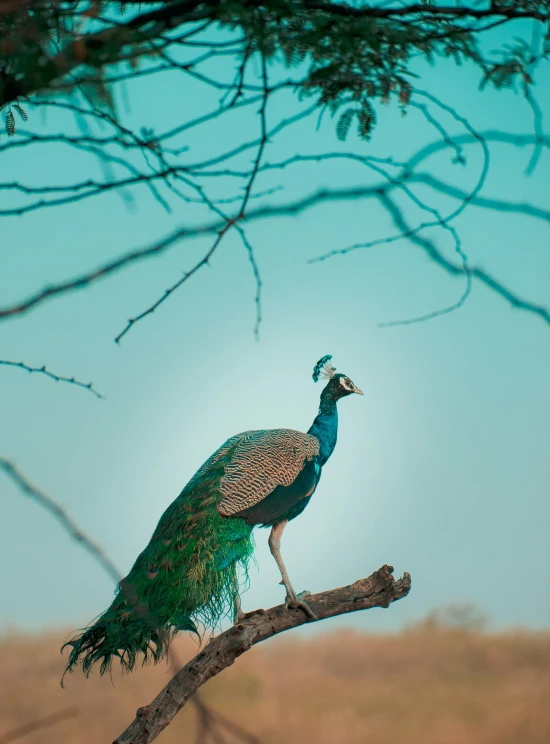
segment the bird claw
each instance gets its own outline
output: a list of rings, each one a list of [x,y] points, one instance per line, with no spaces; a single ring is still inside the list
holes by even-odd
[[[302,609],[306,614],[309,617],[313,620],[318,620],[318,618],[313,611],[309,606],[304,600],[304,598],[312,594],[306,590],[298,595],[289,595],[288,593],[285,602],[285,609]]]
[[[246,613],[239,610],[235,617],[234,626],[245,620],[253,616],[261,614],[265,614],[265,610],[260,608]]]

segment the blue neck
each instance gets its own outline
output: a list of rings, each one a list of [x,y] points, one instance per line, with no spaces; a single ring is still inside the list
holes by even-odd
[[[319,440],[320,444],[320,449],[319,460],[321,465],[324,465],[331,455],[336,445],[338,425],[338,417],[336,401],[325,389],[321,396],[319,412],[308,432]]]

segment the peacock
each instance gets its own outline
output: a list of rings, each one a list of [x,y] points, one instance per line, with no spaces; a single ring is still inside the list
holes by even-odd
[[[363,394],[348,376],[337,372],[327,354],[314,367],[313,380],[326,379],[327,383],[321,393],[318,413],[307,433],[289,429],[251,430],[232,436],[205,462],[163,514],[145,550],[139,555],[127,577],[121,581],[111,606],[88,627],[82,629],[61,648],[71,647],[65,673],[80,665],[87,677],[94,663],[100,662],[100,675],[111,669],[113,659],[118,657],[124,671],[131,671],[141,654],[143,664],[164,658],[174,633],[184,630],[200,635],[199,627],[214,630],[224,616],[232,614],[236,623],[244,617],[240,603],[239,569],[247,576],[247,567],[254,550],[252,531],[255,526],[270,527],[269,548],[278,566],[286,593],[285,606],[315,617],[305,601],[307,593],[296,594],[281,555],[281,537],[287,524],[302,513],[316,490],[323,467],[336,447],[338,422],[337,401],[351,394]]]

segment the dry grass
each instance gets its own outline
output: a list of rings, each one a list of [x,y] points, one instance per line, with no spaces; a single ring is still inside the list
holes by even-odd
[[[515,632],[498,635],[425,626],[396,635],[370,636],[345,631],[308,640],[280,639],[252,651],[203,689],[205,700],[256,734],[267,744],[336,744],[548,744],[550,740],[550,633]],[[29,744],[109,744],[132,719],[137,707],[149,701],[169,678],[166,666],[140,670],[129,676],[86,680],[78,672],[67,678],[67,690],[58,687],[63,662],[58,650],[62,635],[16,636],[12,634],[0,641],[0,733],[22,723],[73,705],[80,709],[78,718],[58,723],[54,728],[31,734],[23,740]],[[159,744],[193,743],[195,715],[190,705],[158,739]],[[186,640],[180,644],[182,656],[190,657],[195,647]]]

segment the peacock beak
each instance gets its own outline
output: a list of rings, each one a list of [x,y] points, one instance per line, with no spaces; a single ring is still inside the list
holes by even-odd
[[[353,392],[362,395],[364,395],[363,391],[358,388],[359,387],[354,386],[354,388]]]

